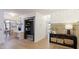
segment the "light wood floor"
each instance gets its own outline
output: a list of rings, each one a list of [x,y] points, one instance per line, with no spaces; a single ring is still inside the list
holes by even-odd
[[[5,41],[1,43],[0,44],[0,49],[69,49],[71,48],[67,47],[55,44],[51,43],[48,42],[48,39],[44,39],[39,41],[40,42],[34,43],[32,40],[26,39],[27,40],[23,39],[5,39]]]

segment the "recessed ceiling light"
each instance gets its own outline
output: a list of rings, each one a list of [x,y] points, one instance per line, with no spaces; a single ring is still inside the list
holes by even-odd
[[[12,17],[16,16],[16,13],[10,13],[8,14],[12,16]]]

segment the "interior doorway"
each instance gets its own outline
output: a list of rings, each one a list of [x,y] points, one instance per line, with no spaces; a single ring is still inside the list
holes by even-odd
[[[24,22],[24,39],[29,39],[34,41],[34,21],[35,17],[28,17],[28,19],[25,19]]]
[[[5,20],[4,23],[5,28],[4,29],[5,39],[10,39],[11,31],[11,21],[9,20]]]

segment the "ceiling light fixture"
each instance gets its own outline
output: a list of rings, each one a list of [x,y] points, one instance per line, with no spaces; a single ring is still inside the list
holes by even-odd
[[[8,14],[12,16],[12,17],[16,16],[16,13],[10,13]]]

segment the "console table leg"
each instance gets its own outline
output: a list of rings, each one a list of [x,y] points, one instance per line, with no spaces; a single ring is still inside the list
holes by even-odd
[[[74,42],[74,49],[77,49],[77,39],[75,39]]]

